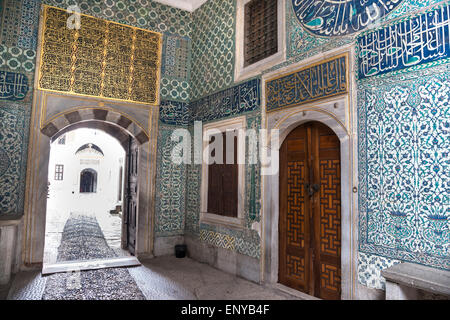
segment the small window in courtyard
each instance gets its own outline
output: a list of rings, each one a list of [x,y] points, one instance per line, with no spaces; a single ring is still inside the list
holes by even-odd
[[[55,166],[55,175],[54,180],[57,180],[62,181],[63,179],[64,165],[58,164],[56,165]]]
[[[208,198],[207,203],[208,207],[207,211],[209,213],[236,218],[238,215],[238,175],[237,152],[237,136],[229,135],[229,138],[233,138],[233,146],[232,150],[226,150],[227,142],[226,143],[227,135],[224,131],[222,134],[223,144],[223,163],[221,164],[213,163],[208,165]],[[215,136],[210,136],[209,144],[215,141]],[[213,150],[211,155],[215,157],[215,150]]]
[[[62,135],[62,136],[58,138],[58,144],[63,145],[65,145],[66,141],[66,135]]]
[[[245,41],[244,66],[247,66],[257,62],[277,53],[278,49],[277,10],[277,0],[252,0],[245,5]]]

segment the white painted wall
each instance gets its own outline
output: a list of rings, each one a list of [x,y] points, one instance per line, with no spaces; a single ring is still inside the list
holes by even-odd
[[[118,200],[119,184],[119,178],[120,166],[124,167],[125,152],[117,140],[109,135],[100,130],[88,129],[83,128],[66,133],[66,144],[58,144],[58,139],[54,141],[51,145],[49,168],[49,197],[47,203],[47,212],[58,211],[59,214],[66,214],[71,211],[85,211],[91,213],[98,211],[103,211],[108,212],[122,202]],[[87,168],[91,168],[97,171],[97,193],[80,193],[80,174],[82,170]],[[96,152],[90,151],[85,151],[75,154],[78,149],[86,143],[92,143],[98,146],[103,151],[104,156]],[[55,180],[55,164],[60,164],[64,165],[64,176],[62,181]],[[85,162],[99,162],[96,164],[91,164]]]

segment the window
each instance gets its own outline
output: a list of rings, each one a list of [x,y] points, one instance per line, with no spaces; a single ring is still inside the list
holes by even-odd
[[[203,140],[204,160],[202,166],[201,203],[201,210],[200,221],[203,223],[218,224],[235,227],[242,228],[244,224],[244,204],[245,174],[244,176],[245,166],[244,162],[245,154],[245,117],[238,117],[236,118],[208,124],[203,126]],[[208,154],[210,157],[210,161],[205,161]],[[219,146],[222,146],[219,151]]]
[[[63,180],[64,165],[58,164],[56,165],[55,166],[55,173],[54,180]]]
[[[278,49],[277,32],[277,0],[253,0],[245,4],[245,16],[244,59],[244,65],[245,67],[277,53]]]
[[[236,21],[236,25],[235,58],[236,56],[234,75],[236,81],[241,81],[259,75],[266,70],[286,60],[286,26],[285,22],[286,0],[237,0]]]
[[[58,142],[56,142],[60,145],[65,145],[66,141],[66,136],[65,134],[63,135],[62,136],[58,138]]]
[[[225,132],[221,133],[224,152],[222,154],[222,164],[214,163],[208,165],[208,213],[237,218],[238,188],[238,184],[237,143],[237,137],[234,132],[229,135]],[[232,139],[232,150],[227,150],[227,137]],[[209,143],[214,143],[218,135],[211,135]],[[212,157],[216,156],[215,151],[217,150],[212,150]]]

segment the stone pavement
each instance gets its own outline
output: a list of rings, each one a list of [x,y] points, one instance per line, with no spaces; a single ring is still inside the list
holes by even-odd
[[[275,288],[267,288],[218,270],[206,265],[187,258],[178,259],[172,256],[166,256],[147,260],[140,267],[118,268],[109,268],[77,272],[60,273],[44,276],[38,271],[20,273],[15,276],[7,298],[13,300],[170,300],[175,299],[204,300],[224,299],[229,300],[256,300],[299,299]],[[58,222],[59,233],[57,261],[85,260],[103,258],[111,258],[117,256],[103,232],[107,223],[100,227],[98,216],[84,213],[71,213]],[[117,229],[117,225],[111,225],[111,229]]]
[[[105,268],[105,269],[76,272],[59,273],[48,276],[42,298],[44,300],[123,300],[127,299],[132,300],[144,300],[144,296],[127,270],[118,268]],[[66,223],[64,227],[60,245],[58,251],[57,261],[73,261],[110,258],[114,258],[118,256],[108,245],[103,233],[95,216],[89,215],[72,213]]]
[[[217,299],[230,300],[268,300],[301,299],[274,288],[262,286],[216,269],[208,265],[197,262],[189,258],[178,259],[172,256],[165,256],[151,259],[144,262],[142,266],[138,267],[115,269],[123,271],[129,274],[147,300],[170,300],[186,299],[213,300]],[[23,272],[15,276],[8,296],[9,300],[42,300],[48,279],[52,276],[42,277],[39,271]],[[86,297],[80,296],[76,297],[72,296],[65,298],[80,299],[109,299],[109,297],[90,296]],[[115,297],[119,299],[138,299],[139,295],[126,297]],[[96,285],[101,285],[101,278]],[[81,274],[85,273],[90,271],[82,271]]]
[[[55,209],[47,209],[47,216],[45,242],[44,264],[52,264],[63,260],[57,259],[59,253],[58,251],[61,243],[64,229],[69,218],[75,215],[91,217],[96,219],[100,227],[104,237],[109,247],[115,252],[116,256],[129,256],[129,252],[121,248],[122,218],[116,215],[111,215],[105,208],[96,208],[96,207],[91,210],[82,209],[75,211],[71,211]],[[98,206],[104,205],[99,200],[100,204],[95,204]]]

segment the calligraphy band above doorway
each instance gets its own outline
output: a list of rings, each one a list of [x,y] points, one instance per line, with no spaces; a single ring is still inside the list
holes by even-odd
[[[325,60],[321,61],[316,64],[310,65],[290,73],[286,74],[267,80],[266,84],[266,110],[269,112],[283,108],[299,105],[331,97],[348,93],[348,81],[349,77],[348,72],[348,52]]]

